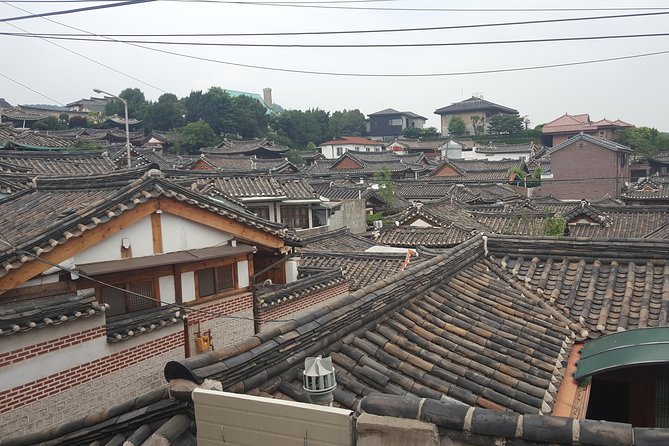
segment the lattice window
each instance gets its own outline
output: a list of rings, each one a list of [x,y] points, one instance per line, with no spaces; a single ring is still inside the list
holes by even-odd
[[[134,312],[156,307],[160,304],[156,301],[149,298],[156,298],[154,282],[150,280],[145,281],[133,282],[115,285],[132,293],[125,292],[119,289],[107,286],[100,288],[100,294],[102,302],[107,303],[110,307],[106,313],[108,317],[120,315]],[[140,294],[140,296],[131,293]]]
[[[219,267],[197,271],[198,287],[198,297],[205,297],[236,288],[235,287],[235,278],[234,269],[235,264],[230,264]]]

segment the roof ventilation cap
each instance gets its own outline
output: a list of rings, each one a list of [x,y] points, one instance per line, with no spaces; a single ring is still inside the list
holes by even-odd
[[[317,357],[309,357],[305,359],[305,369],[303,372],[303,387],[312,403],[322,405],[331,405],[333,398],[332,392],[336,388],[336,384],[335,370],[333,366],[331,357],[322,358],[320,355]]]

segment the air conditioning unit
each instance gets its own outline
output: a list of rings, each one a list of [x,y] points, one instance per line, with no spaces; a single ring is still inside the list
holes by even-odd
[[[380,230],[383,226],[383,224],[382,220],[375,220],[377,221],[373,221],[373,225],[374,229]]]

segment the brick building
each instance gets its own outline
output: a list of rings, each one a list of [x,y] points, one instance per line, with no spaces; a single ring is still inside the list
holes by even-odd
[[[609,140],[581,133],[552,148],[549,152],[551,163],[551,173],[545,179],[542,175],[542,184],[538,195],[551,195],[560,199],[599,199],[606,196],[614,198],[619,197],[630,177],[629,155],[634,151],[630,148]]]

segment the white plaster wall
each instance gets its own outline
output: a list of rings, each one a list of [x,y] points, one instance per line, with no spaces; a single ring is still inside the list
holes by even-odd
[[[249,265],[247,259],[246,261],[237,262],[237,270],[238,284],[239,288],[244,288],[249,286]]]
[[[161,220],[163,244],[163,249],[165,253],[174,252],[192,249],[197,249],[221,245],[226,243],[233,238],[231,234],[215,229],[209,227],[199,223],[193,222],[165,212],[161,214]],[[153,242],[149,231],[149,243]]]
[[[17,333],[10,336],[0,336],[0,353],[5,353],[51,340],[56,339],[76,333],[94,328],[101,327],[106,323],[103,314],[98,314],[90,317],[82,317],[70,322],[66,322],[56,325]]]
[[[411,223],[410,226],[415,227],[428,228],[433,227],[432,225],[424,221],[419,219]]]
[[[191,301],[195,299],[195,285],[194,272],[186,272],[182,273],[181,277],[182,291],[182,302],[187,302]]]
[[[74,260],[77,265],[104,261],[117,260],[121,259],[121,247],[122,239],[126,238],[130,240],[133,257],[140,257],[153,255],[153,246],[150,217],[146,217],[124,229],[110,235],[105,239],[93,246],[75,255]]]
[[[176,303],[175,289],[174,276],[170,275],[171,276],[164,276],[159,278],[160,300],[167,303]]]
[[[286,283],[288,284],[293,282],[297,280],[298,272],[298,263],[299,259],[295,259],[297,260],[290,260],[286,261]]]
[[[0,414],[0,438],[26,434],[52,427],[68,421],[79,419],[122,403],[165,385],[163,372],[164,366],[168,361],[184,358],[184,347],[179,347],[134,365],[98,378],[14,410]]]

